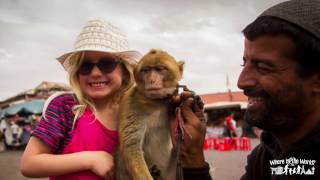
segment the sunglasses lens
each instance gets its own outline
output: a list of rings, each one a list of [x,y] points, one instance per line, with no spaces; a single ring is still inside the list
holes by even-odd
[[[94,66],[94,64],[90,62],[86,61],[84,61],[82,65],[80,67],[78,71],[79,74],[85,75],[90,74],[90,73]]]
[[[102,58],[97,65],[101,72],[105,74],[113,72],[119,63],[119,61],[117,61],[114,59]]]
[[[120,62],[112,58],[101,58],[98,63],[92,63],[87,60],[84,60],[83,64],[80,67],[78,71],[78,73],[82,75],[86,75],[90,74],[94,66],[96,65],[103,74],[105,74],[113,72],[119,63]]]

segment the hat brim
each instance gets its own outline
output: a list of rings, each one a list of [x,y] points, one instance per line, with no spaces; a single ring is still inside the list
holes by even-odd
[[[57,58],[56,59],[62,64],[63,68],[67,71],[69,70],[69,62],[68,62],[70,58],[69,57],[76,53],[88,51],[101,52],[114,55],[129,63],[130,64],[135,64],[142,58],[142,54],[137,51],[132,50],[120,52],[115,52],[100,50],[89,50],[91,49],[85,50],[79,50],[66,53]]]

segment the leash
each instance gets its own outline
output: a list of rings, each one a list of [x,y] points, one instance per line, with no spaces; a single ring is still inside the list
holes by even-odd
[[[176,180],[182,180],[184,179],[183,174],[183,170],[181,162],[181,157],[180,159],[181,153],[181,144],[183,143],[184,139],[184,134],[185,132],[183,123],[184,123],[181,112],[181,108],[179,107],[177,107],[176,110],[176,123],[175,132],[177,157],[176,177]]]
[[[176,180],[184,180],[182,164],[181,163],[181,147],[185,137],[185,133],[186,134],[191,138],[192,138],[191,134],[190,134],[185,130],[184,125],[184,121],[181,110],[182,102],[180,105],[176,107],[175,111],[176,123],[175,131],[177,158],[176,178]],[[177,88],[177,94],[179,88],[183,88],[183,91],[187,91],[192,93],[192,97],[194,98],[194,103],[192,109],[194,112],[195,110],[200,108],[203,109],[204,105],[204,104],[201,98],[192,91],[187,88],[187,86],[183,85],[178,85]]]

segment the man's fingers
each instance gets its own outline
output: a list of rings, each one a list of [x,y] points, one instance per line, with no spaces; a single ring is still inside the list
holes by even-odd
[[[191,97],[193,97],[193,93],[191,92],[185,91],[181,93],[181,94],[173,96],[171,99],[171,101],[175,104],[179,104],[183,102],[187,99]]]
[[[182,102],[182,106],[187,106],[191,108],[194,102],[194,99],[192,97],[188,97],[187,99]]]
[[[203,122],[204,123],[206,122],[204,113],[202,109],[198,109],[198,111],[194,112],[192,108],[194,103],[194,99],[193,98],[189,98],[182,104],[181,108],[182,114],[186,123],[189,123],[195,125],[199,123],[199,121]]]
[[[177,105],[180,104],[181,100],[180,95],[176,95],[172,97],[171,100],[172,103]]]
[[[195,112],[202,111],[203,111],[204,105],[204,104],[200,96],[199,95],[195,95],[197,96],[194,96],[194,102],[193,109]]]
[[[185,101],[184,101],[181,107],[182,115],[184,116],[183,120],[184,119],[186,123],[191,123],[197,119],[197,118],[194,113],[193,111],[192,113],[193,98],[189,98]]]
[[[194,96],[194,93],[189,91],[185,91],[180,94],[181,98],[182,101],[187,100],[189,98]]]

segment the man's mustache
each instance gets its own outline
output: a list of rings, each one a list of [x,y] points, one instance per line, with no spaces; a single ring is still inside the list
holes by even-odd
[[[262,90],[258,90],[251,88],[246,88],[248,89],[244,89],[244,94],[249,97],[266,97],[264,98],[270,97],[269,94]]]

